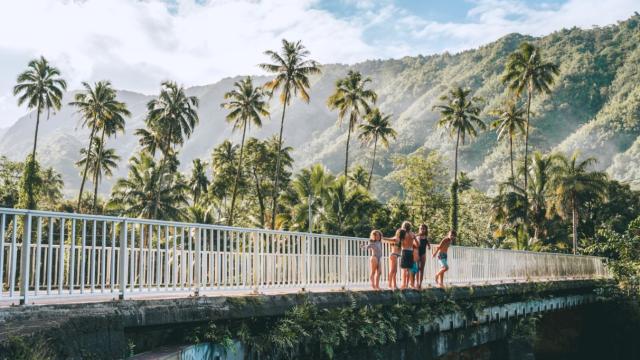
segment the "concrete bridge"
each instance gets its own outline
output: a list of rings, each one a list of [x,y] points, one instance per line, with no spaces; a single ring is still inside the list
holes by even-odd
[[[368,239],[321,234],[238,228],[212,225],[0,208],[0,343],[9,337],[37,333],[65,335],[53,337],[73,353],[82,349],[96,349],[107,358],[119,357],[131,337],[126,334],[164,333],[173,327],[212,321],[253,316],[279,316],[305,298],[324,307],[344,306],[357,294],[358,303],[366,304],[389,304],[396,295],[390,291],[368,292],[368,255],[364,247]],[[449,251],[451,269],[445,277],[449,290],[430,288],[438,265],[429,258],[426,267],[426,290],[401,292],[408,302],[437,301],[445,297],[480,299],[490,296],[509,296],[510,302],[487,307],[474,324],[483,326],[536,311],[549,311],[593,300],[592,291],[609,277],[602,258],[570,255],[454,246]],[[425,324],[424,331],[444,336],[458,330],[465,332],[471,321],[453,313],[431,324]],[[555,300],[531,302],[531,295],[545,293]],[[434,355],[451,350],[451,346],[434,345]],[[158,340],[149,347],[162,344],[163,335],[144,337]],[[383,260],[383,275],[389,262]],[[391,249],[384,248],[384,260]]]

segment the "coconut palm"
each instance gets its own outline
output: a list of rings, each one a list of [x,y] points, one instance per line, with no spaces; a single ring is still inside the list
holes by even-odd
[[[322,205],[335,178],[320,164],[315,164],[310,167],[303,169],[297,174],[283,197],[283,201],[287,209],[287,211],[280,215],[282,221],[287,224],[289,229],[297,231],[313,231],[313,224],[318,224],[323,210]]]
[[[373,142],[373,153],[371,167],[368,178],[366,188],[370,190],[371,181],[374,168],[378,139],[385,149],[389,147],[389,138],[396,139],[397,133],[390,125],[390,121],[391,115],[386,115],[380,112],[379,108],[375,108],[365,116],[366,123],[360,125],[360,132],[359,139],[365,144],[369,145]]]
[[[268,106],[265,100],[265,96],[262,88],[254,87],[250,76],[243,80],[234,83],[235,90],[225,93],[224,98],[228,101],[220,105],[230,111],[226,118],[227,122],[233,123],[233,130],[242,129],[242,135],[239,158],[231,203],[230,214],[228,221],[228,225],[232,225],[239,180],[241,176],[245,138],[248,127],[252,126],[261,127],[262,123],[261,116],[269,116]]]
[[[348,179],[355,184],[364,188],[367,184],[368,175],[369,175],[365,169],[362,165],[357,165],[351,170],[351,174],[349,175]]]
[[[471,90],[457,87],[450,90],[448,94],[440,97],[440,100],[445,102],[445,104],[433,106],[434,110],[439,110],[441,116],[436,126],[446,128],[451,136],[456,138],[454,161],[454,181],[451,186],[450,226],[452,230],[457,230],[458,208],[458,152],[460,142],[464,143],[467,136],[473,137],[477,135],[476,128],[485,129],[486,125],[479,117],[480,109],[477,103],[481,101],[479,98],[470,96]]]
[[[537,241],[543,231],[547,216],[548,211],[547,207],[548,199],[551,194],[551,179],[554,175],[553,173],[556,168],[557,155],[553,154],[545,155],[537,151],[533,153],[531,166],[529,170],[531,179],[528,190],[530,202],[529,207],[530,214],[529,219],[531,221],[534,232],[533,238]]]
[[[164,172],[149,154],[143,152],[130,159],[128,178],[119,179],[114,186],[108,206],[118,210],[124,215],[133,217],[163,219],[168,220],[177,220],[183,218],[184,214],[183,209],[187,204],[186,193],[189,187],[173,172]],[[161,181],[162,176],[164,186],[158,190],[157,183]]]
[[[519,107],[514,99],[505,103],[499,108],[492,110],[490,113],[499,117],[491,124],[492,128],[496,129],[498,136],[498,140],[508,139],[509,143],[511,177],[515,179],[514,166],[513,143],[514,138],[518,133],[523,134],[526,121],[524,116],[525,110]]]
[[[280,53],[269,50],[265,51],[265,55],[269,57],[272,63],[263,63],[258,66],[264,70],[275,75],[274,79],[265,84],[265,88],[273,93],[274,92],[280,90],[280,101],[283,107],[278,140],[278,147],[274,180],[275,185],[273,189],[273,205],[271,221],[271,228],[275,228],[275,224],[277,207],[277,197],[279,189],[278,185],[280,176],[281,162],[280,153],[281,155],[283,129],[286,109],[290,104],[292,97],[298,96],[305,102],[309,103],[309,96],[308,89],[310,88],[309,75],[320,74],[320,68],[318,63],[312,60],[308,59],[310,53],[302,44],[300,41],[292,42],[282,39],[282,48]]]
[[[197,158],[193,160],[193,166],[190,179],[189,180],[189,187],[191,191],[192,198],[194,206],[198,207],[197,206],[202,195],[205,194],[210,183],[205,170],[207,163],[200,161],[202,160]]]
[[[55,67],[51,66],[43,56],[38,59],[31,60],[28,64],[28,69],[18,75],[16,84],[13,89],[13,94],[18,97],[18,106],[26,103],[28,108],[36,110],[36,125],[35,129],[32,154],[26,161],[21,182],[21,188],[19,204],[30,209],[34,209],[36,205],[34,186],[36,186],[37,178],[37,173],[36,154],[40,115],[46,110],[48,119],[51,110],[55,111],[60,109],[62,104],[63,92],[66,88],[66,82],[60,76],[60,71]]]
[[[51,110],[55,111],[60,109],[62,104],[63,92],[66,88],[66,81],[61,78],[59,69],[50,65],[42,55],[39,59],[30,60],[27,70],[18,75],[16,84],[13,89],[14,96],[18,96],[18,106],[27,103],[27,108],[36,110],[36,123],[32,155],[34,159],[36,155],[37,141],[40,117],[41,113],[46,110],[48,119]]]
[[[97,191],[98,185],[104,175],[111,177],[113,174],[113,170],[117,168],[120,157],[115,153],[115,149],[110,148],[104,149],[104,141],[97,137],[93,141],[94,145],[88,153],[86,149],[80,149],[81,159],[75,165],[83,168],[87,168],[89,172],[93,173],[93,177],[94,189],[92,205],[92,212],[96,212],[97,198]]]
[[[361,187],[352,185],[344,176],[340,176],[328,189],[324,200],[322,216],[323,230],[327,233],[346,235],[352,231],[353,226],[358,224],[362,217],[362,210],[369,198]]]
[[[373,90],[364,88],[371,82],[371,78],[363,78],[360,72],[349,70],[347,76],[336,81],[334,93],[328,98],[327,105],[331,110],[338,109],[338,125],[341,125],[345,118],[348,117],[348,133],[346,145],[346,151],[344,171],[344,176],[348,177],[348,165],[349,145],[351,133],[355,128],[362,116],[370,112],[371,105],[375,103],[377,99],[377,95]]]
[[[50,167],[43,170],[41,176],[40,174],[41,180],[39,195],[40,197],[45,199],[45,202],[50,206],[56,205],[57,202],[63,198],[62,191],[64,187],[64,183],[61,174],[57,172],[51,167]]]
[[[579,161],[579,152],[575,152],[570,159],[564,156],[557,156],[557,163],[552,180],[554,192],[554,205],[559,214],[565,218],[570,214],[572,219],[573,245],[573,253],[576,254],[578,245],[577,240],[578,236],[577,229],[579,218],[579,210],[581,205],[590,200],[604,200],[606,196],[607,186],[607,177],[606,173],[598,171],[591,172],[588,169],[597,163],[596,159],[592,157]]]
[[[82,126],[87,126],[91,128],[89,143],[84,153],[91,153],[95,139],[104,139],[105,134],[114,134],[118,131],[124,132],[124,117],[131,115],[124,104],[116,99],[116,93],[109,81],[99,81],[92,86],[84,81],[82,84],[85,90],[76,94],[73,102],[68,103],[78,108],[78,112],[82,115]],[[82,175],[82,179],[76,207],[76,211],[80,211],[80,207],[90,164],[85,161]],[[96,138],[95,136],[99,130],[103,130],[101,138]]]
[[[196,110],[199,104],[198,98],[194,96],[187,96],[184,88],[174,82],[166,81],[161,83],[161,90],[159,96],[147,103],[147,117],[145,120],[147,127],[158,134],[156,137],[159,142],[157,145],[158,149],[162,152],[164,157],[168,156],[176,145],[182,145],[185,139],[190,137],[199,120]]]
[[[527,96],[525,134],[524,165],[525,169],[528,169],[528,152],[529,130],[531,111],[531,102],[534,92],[550,94],[551,90],[550,86],[554,84],[554,76],[559,74],[559,67],[553,63],[544,61],[540,49],[527,42],[522,42],[516,51],[509,55],[502,78],[502,82],[506,84],[511,91],[518,97],[526,90]],[[524,188],[528,190],[528,171],[524,171]],[[525,215],[528,208],[528,196],[525,192]]]
[[[147,129],[136,129],[136,135],[140,136],[140,144],[154,156],[156,149],[162,153],[162,159],[159,165],[160,174],[156,194],[159,198],[163,192],[164,173],[171,162],[177,162],[175,146],[184,144],[185,138],[189,138],[199,121],[196,110],[199,104],[198,98],[194,96],[187,96],[184,88],[171,81],[166,81],[161,83],[161,90],[159,96],[147,103],[147,117],[145,121]],[[160,203],[160,198],[155,201]]]

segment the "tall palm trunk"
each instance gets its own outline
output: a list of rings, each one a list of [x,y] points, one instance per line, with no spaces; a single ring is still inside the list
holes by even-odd
[[[101,140],[100,145],[98,150],[99,150],[97,155],[94,174],[94,190],[92,208],[92,212],[95,213],[96,211],[97,198],[99,178],[100,178],[101,167],[101,163],[103,152],[104,144],[105,128],[102,129]]]
[[[577,252],[577,238],[578,234],[577,230],[578,222],[578,214],[576,201],[576,197],[574,194],[572,197],[572,220],[573,242],[573,254],[575,255]]]
[[[525,141],[524,164],[524,200],[525,200],[523,212],[524,216],[525,233],[528,239],[528,208],[529,204],[528,193],[528,142],[529,138],[530,116],[530,111],[532,92],[532,85],[531,80],[529,80],[527,92],[527,115],[526,120]]]
[[[83,171],[83,175],[80,188],[79,193],[76,209],[76,212],[80,212],[80,208],[85,184],[88,170],[89,162],[89,155],[91,151],[93,144],[93,138],[95,134],[96,130],[97,119],[94,119],[94,121],[91,132],[90,136],[90,140],[89,144],[87,148],[86,155],[85,167]]]
[[[281,120],[279,136],[278,141],[278,150],[276,160],[276,167],[274,185],[272,196],[273,198],[273,204],[271,222],[271,229],[275,229],[276,216],[278,191],[279,179],[279,175],[281,159],[281,153],[284,121],[286,109],[289,96],[289,92],[288,87],[285,91],[285,95],[283,105],[283,110]]]
[[[261,188],[259,179],[257,175],[255,167],[254,167],[252,172],[255,180],[256,188],[256,193],[259,206],[260,214],[260,224],[263,228],[264,227],[265,223],[266,212]]]
[[[349,150],[349,146],[351,130],[351,122],[349,125],[347,141],[346,146],[346,153],[345,160],[344,173],[345,179],[348,179],[348,164]]]
[[[159,167],[158,184],[156,188],[156,203],[154,209],[153,219],[157,219],[158,209],[158,205],[160,201],[160,196],[162,188],[162,185],[164,177],[164,169],[166,165],[167,155],[169,152],[171,145],[171,140],[173,124],[170,124],[168,131],[168,138],[166,142],[164,153]]]
[[[377,146],[378,135],[375,135],[374,142],[374,147],[372,160],[371,169],[368,180],[367,185],[367,190],[371,189],[370,188],[372,176],[372,174],[374,170],[375,158],[376,154]]]
[[[510,155],[510,161],[511,177],[514,182],[515,180],[514,170],[513,161],[513,137],[510,133],[509,137]]]
[[[240,154],[236,176],[232,198],[229,218],[228,223],[229,227],[233,225],[233,217],[235,208],[235,204],[237,195],[238,184],[240,179],[243,160],[243,151],[245,139],[247,124],[248,119],[244,119],[243,133],[242,136]]]
[[[36,120],[36,124],[34,138],[33,148],[32,153],[32,157],[35,162],[35,160],[38,134],[39,128],[39,124],[40,114],[42,110],[41,107],[40,101],[38,101],[37,108]]]
[[[455,148],[454,165],[454,181],[457,185],[458,167],[458,154],[460,135],[460,129],[458,129],[457,132],[456,144]]]

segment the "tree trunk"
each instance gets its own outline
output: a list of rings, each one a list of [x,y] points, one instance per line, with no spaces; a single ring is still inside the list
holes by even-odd
[[[513,138],[510,134],[509,138],[510,152],[510,161],[511,177],[515,183],[514,167],[513,166]]]
[[[32,154],[32,157],[35,162],[36,156],[37,140],[38,136],[39,126],[39,121],[40,117],[41,109],[40,101],[39,100],[37,106],[36,123],[34,139]]]
[[[246,132],[247,124],[247,119],[245,119],[243,129],[241,144],[240,154],[236,176],[232,197],[230,212],[228,223],[229,227],[233,225],[233,217],[235,208],[235,204],[237,195],[238,183],[240,179],[243,159],[243,150]]]
[[[372,174],[374,170],[375,159],[377,147],[377,142],[378,138],[377,134],[374,139],[374,145],[373,156],[372,160],[371,169],[368,180],[367,185],[367,190],[370,190],[371,181],[372,177]]]
[[[572,220],[573,242],[573,254],[575,255],[577,252],[577,238],[578,234],[577,230],[578,222],[578,216],[576,200],[575,196],[573,196],[572,199]]]
[[[105,129],[102,129],[101,140],[98,155],[96,159],[96,162],[94,174],[94,191],[92,209],[92,211],[95,215],[96,211],[98,185],[101,169],[101,162],[103,153],[104,143]]]
[[[260,183],[255,167],[254,167],[252,172],[253,172],[254,177],[256,185],[256,193],[259,206],[260,214],[260,223],[261,227],[264,227],[265,223],[265,208],[264,201],[261,188]]]
[[[348,164],[349,146],[351,130],[351,122],[349,125],[348,131],[348,135],[346,145],[346,149],[345,164],[344,171],[345,179],[348,179]]]
[[[154,206],[153,219],[158,219],[158,207],[160,200],[160,195],[162,188],[163,177],[164,173],[164,169],[166,162],[167,155],[171,146],[171,140],[173,124],[170,124],[168,131],[168,137],[164,152],[163,157],[160,163],[158,181],[158,185],[156,188],[156,202]]]
[[[458,154],[460,135],[460,129],[458,129],[457,134],[455,150],[454,163],[454,182],[457,183],[458,167]]]
[[[282,140],[283,134],[283,130],[286,108],[289,96],[288,89],[285,93],[285,96],[283,104],[283,111],[281,119],[280,129],[278,141],[278,150],[276,160],[276,167],[274,183],[273,194],[272,193],[273,200],[273,204],[271,222],[271,229],[275,229],[276,216],[277,206],[278,189],[279,181],[279,176],[281,157]]]
[[[525,233],[528,239],[528,208],[529,204],[528,191],[528,147],[529,133],[530,115],[530,111],[532,92],[532,85],[530,80],[529,82],[527,93],[527,113],[526,122],[525,141],[524,164],[524,198],[525,200],[523,212],[524,215]]]
[[[83,171],[83,175],[80,188],[79,193],[76,209],[76,212],[80,213],[81,209],[80,208],[85,184],[88,170],[89,161],[89,157],[93,144],[93,138],[95,134],[96,128],[97,119],[94,119],[94,124],[93,124],[90,136],[90,140],[89,144],[87,148],[86,157],[85,167]]]

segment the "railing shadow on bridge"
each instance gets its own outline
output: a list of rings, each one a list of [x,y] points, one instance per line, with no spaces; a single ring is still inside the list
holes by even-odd
[[[367,287],[369,280],[369,256],[364,246],[368,239],[321,234],[241,228],[212,225],[66,213],[0,208],[0,303],[45,301],[64,302],[69,298],[130,297],[139,294],[155,294],[160,297],[175,294],[215,294],[224,291],[260,292],[273,290],[328,289],[354,289]],[[449,284],[480,284],[505,282],[599,278],[609,277],[603,258],[589,256],[452,246],[449,252],[451,268],[446,277]],[[428,256],[425,272],[426,285],[430,286],[439,265]],[[387,282],[389,246],[384,246],[381,284]]]

